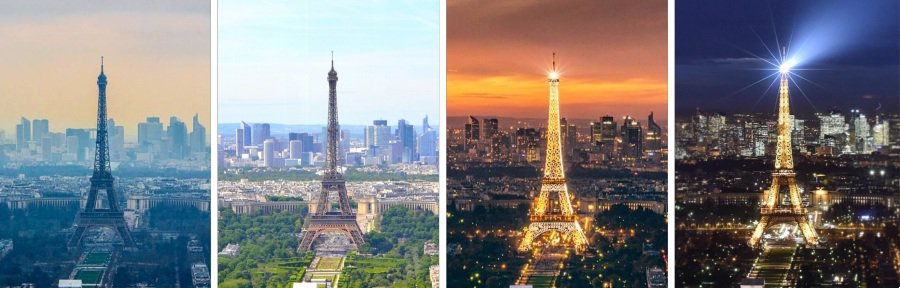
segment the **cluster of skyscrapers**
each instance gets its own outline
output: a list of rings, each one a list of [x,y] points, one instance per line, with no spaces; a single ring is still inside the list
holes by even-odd
[[[666,160],[662,129],[655,121],[651,112],[645,126],[632,116],[624,116],[620,126],[613,116],[602,116],[598,122],[590,122],[588,130],[580,131],[574,122],[564,118],[560,118],[560,126],[563,156],[570,161],[583,162],[628,164],[645,163],[660,163]],[[456,136],[450,144],[450,151],[457,157],[464,157],[471,160],[496,163],[507,162],[539,162],[543,159],[542,151],[545,129],[540,128],[520,127],[501,128],[498,118],[479,119],[470,115],[463,129],[456,129],[450,133]]]
[[[821,155],[866,155],[877,153],[885,155],[900,153],[900,115],[877,114],[873,117],[869,117],[858,109],[851,109],[846,113],[836,109],[827,112],[817,113],[812,117],[803,119],[791,114],[792,128],[791,133],[792,145],[802,153]],[[733,156],[756,157],[770,155],[774,150],[776,122],[770,115],[742,114],[727,115],[720,113],[708,113],[698,112],[690,118],[678,122],[676,126],[676,159],[682,159],[694,156]]]
[[[109,119],[108,134],[109,147],[111,160],[118,161],[144,161],[169,160],[208,159],[209,151],[206,138],[206,128],[200,123],[198,115],[193,115],[192,129],[188,130],[188,125],[175,116],[170,117],[168,126],[164,126],[159,117],[150,117],[137,125],[137,142],[125,141],[125,126],[117,124],[114,119]],[[14,147],[10,145],[0,151],[10,152],[17,160],[43,162],[77,162],[93,160],[96,137],[96,128],[67,128],[63,131],[57,132],[51,131],[49,119],[36,119],[32,120],[22,117],[16,126],[15,143]],[[6,142],[3,138],[0,133],[0,142]]]
[[[421,133],[417,133],[416,128],[406,120],[400,119],[393,130],[386,120],[374,120],[373,124],[363,127],[362,139],[352,137],[350,130],[342,129],[340,135],[340,158],[345,165],[356,166],[386,165],[405,163],[418,163],[432,165],[438,164],[437,144],[438,138],[436,129],[431,127],[426,116],[423,120]],[[290,132],[285,135],[272,135],[270,123],[249,124],[242,121],[234,133],[234,143],[221,153],[220,163],[223,167],[238,166],[277,167],[310,166],[321,164],[324,160],[324,152],[327,147],[324,127],[322,133]]]

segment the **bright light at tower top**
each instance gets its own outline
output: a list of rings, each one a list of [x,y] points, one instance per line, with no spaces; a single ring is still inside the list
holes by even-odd
[[[789,73],[792,68],[797,64],[795,59],[791,58],[792,59],[787,59],[783,62],[780,64],[779,71],[782,73]]]
[[[556,71],[550,71],[548,74],[549,79],[554,80],[558,80],[559,78],[559,73]]]

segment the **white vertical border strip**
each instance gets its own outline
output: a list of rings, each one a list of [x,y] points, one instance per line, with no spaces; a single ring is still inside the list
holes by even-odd
[[[668,107],[668,117],[667,121],[668,139],[668,156],[667,174],[668,184],[668,193],[667,197],[668,205],[667,213],[668,235],[667,267],[668,277],[668,287],[676,287],[675,282],[675,221],[675,144],[675,89],[675,17],[675,0],[668,0],[668,7],[667,32],[668,54],[667,62],[668,64],[668,83],[667,87]]]
[[[439,89],[440,119],[439,164],[439,246],[441,252],[439,256],[440,274],[439,280],[441,287],[447,287],[447,220],[446,215],[448,199],[447,187],[447,143],[448,129],[446,116],[447,112],[446,90],[447,78],[446,43],[447,39],[446,35],[447,25],[447,0],[440,0],[439,3],[440,10],[439,14],[440,32],[439,46],[440,51],[439,56],[440,61],[439,66]]]
[[[218,140],[217,93],[217,11],[217,0],[211,0],[210,9],[211,14],[210,29],[211,44],[210,51],[211,62],[210,71],[210,95],[211,99],[210,104],[211,113],[210,130],[210,171],[211,175],[210,180],[210,220],[211,224],[210,251],[210,263],[211,287],[217,287],[218,283],[218,263],[217,259],[218,239],[218,199],[217,195],[218,155]]]

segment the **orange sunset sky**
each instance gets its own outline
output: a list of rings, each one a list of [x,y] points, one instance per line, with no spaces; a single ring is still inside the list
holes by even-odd
[[[502,1],[449,0],[447,14],[447,104],[449,117],[469,115],[532,118],[545,118],[547,111],[547,73],[551,66],[551,53],[556,51],[560,77],[561,116],[575,119],[596,119],[605,114],[616,116],[633,115],[645,124],[647,115],[652,111],[659,124],[665,125],[667,117],[667,5],[665,0],[637,1],[618,0]]]
[[[170,116],[177,116],[191,128],[192,117],[197,112],[202,125],[210,130],[210,3],[201,1],[159,0],[117,1],[111,0],[83,1],[25,0],[0,2],[0,63],[0,129],[4,130],[7,141],[16,137],[15,127],[21,116],[30,119],[49,119],[50,132],[64,132],[66,128],[96,128],[98,88],[96,84],[101,56],[105,56],[105,70],[109,82],[107,90],[109,117],[116,120],[116,124],[125,126],[126,141],[135,141],[137,133],[137,124],[149,116],[159,116],[167,126]]]

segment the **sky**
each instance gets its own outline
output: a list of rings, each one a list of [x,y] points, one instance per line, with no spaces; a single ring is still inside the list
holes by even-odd
[[[402,118],[418,124],[427,113],[435,124],[439,116],[439,1],[249,1],[223,0],[218,2],[218,121],[223,124],[244,121],[250,123],[323,124],[327,122],[328,83],[326,79],[331,63],[331,51],[334,51],[334,67],[338,74],[337,92],[339,121],[343,124],[369,124],[376,119],[387,119],[391,124]]]
[[[619,0],[605,1],[581,0],[545,1],[532,0],[504,1],[448,0],[447,18],[448,116],[468,115],[533,118],[546,118],[548,101],[547,74],[551,67],[551,54],[556,51],[560,77],[561,116],[576,119],[597,119],[607,114],[619,117],[629,114],[643,120],[652,110],[658,123],[665,125],[667,106],[667,4],[664,0],[640,1]]]
[[[900,19],[900,1],[884,0],[859,2],[827,0],[777,1],[741,0],[736,1],[679,1],[675,9],[676,77],[675,97],[676,113],[679,117],[692,115],[696,109],[729,113],[767,113],[776,111],[777,84],[767,91],[775,76],[745,89],[749,85],[773,73],[772,66],[759,58],[772,59],[779,55],[778,47],[787,48],[788,57],[797,61],[791,88],[792,112],[803,116],[836,108],[846,113],[850,108],[858,108],[871,116],[879,106],[881,112],[900,113]]]
[[[65,128],[96,128],[97,83],[101,55],[105,57],[105,71],[108,78],[108,114],[119,125],[124,125],[127,140],[136,139],[137,124],[149,116],[160,116],[167,125],[171,116],[176,116],[190,125],[192,116],[198,112],[202,124],[208,128],[210,120],[210,10],[209,1],[149,0],[125,1],[102,0],[81,1],[17,0],[0,2],[0,69],[0,129],[5,130],[6,139],[14,139],[16,125],[23,116],[29,119],[48,119],[52,132],[64,132]]]

